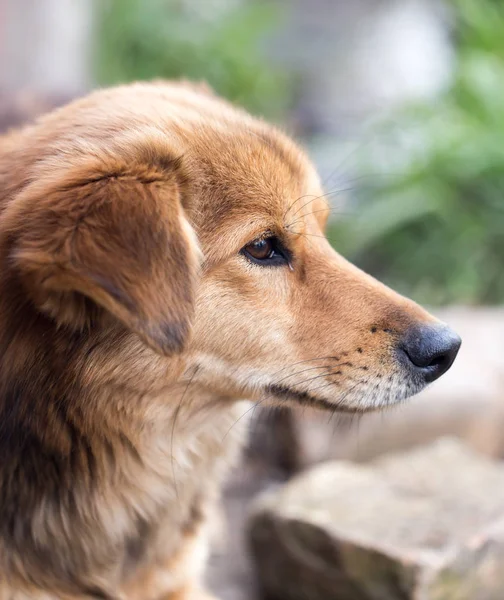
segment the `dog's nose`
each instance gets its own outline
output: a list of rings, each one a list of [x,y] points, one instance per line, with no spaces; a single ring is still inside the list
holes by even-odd
[[[421,373],[427,383],[434,381],[446,372],[454,362],[461,344],[461,338],[452,330],[444,324],[438,325],[424,325],[412,327],[408,330],[399,347],[403,351],[411,365],[417,372]]]

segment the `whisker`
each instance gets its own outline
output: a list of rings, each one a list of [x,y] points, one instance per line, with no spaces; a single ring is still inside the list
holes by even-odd
[[[322,209],[307,213],[301,216],[297,219],[286,225],[285,228],[289,228],[297,224],[305,221],[306,217],[319,212],[325,212],[329,215],[336,214],[342,217],[354,215],[355,213],[351,211],[343,211],[339,209],[335,209],[331,210]]]
[[[309,237],[314,237],[322,239],[327,240],[326,236],[322,235],[305,233],[303,232],[290,232],[294,235]]]
[[[346,391],[342,398],[340,399],[336,405],[337,406],[343,403],[343,402],[348,395],[350,393],[357,387],[365,381],[361,379],[358,379],[354,385]],[[329,382],[325,385],[318,386],[314,388],[310,388],[307,390],[311,393],[317,390],[324,389],[331,386],[336,386],[339,384],[336,382],[331,382],[333,381]]]
[[[293,217],[301,211],[304,207],[318,199],[324,199],[329,208],[329,202],[325,199],[329,196],[336,195],[342,192],[351,191],[355,187],[349,187],[347,188],[334,188],[320,195],[308,194],[298,197],[295,201],[291,203],[285,211],[283,215],[283,221],[287,217],[288,213],[294,208],[295,204],[301,200],[306,198],[310,198],[310,200],[297,209],[292,216]],[[356,182],[359,178],[355,178]],[[352,180],[348,180],[349,184]]]
[[[249,413],[254,410],[262,403],[267,399],[263,399],[265,400],[260,400],[253,404],[253,406],[248,408],[229,428],[222,439],[222,443],[223,443],[232,429]]]
[[[302,364],[319,360],[324,361],[333,359],[334,361],[334,356],[324,356],[320,357],[317,357],[303,360],[292,363],[283,367],[277,371],[272,374],[271,373],[271,377],[274,377],[283,371],[289,368]]]
[[[196,366],[182,394],[174,414],[172,426],[170,446],[171,461],[172,473],[174,483],[175,491],[178,500],[178,488],[175,473],[174,445],[175,428],[182,405],[185,396],[195,376],[199,369],[199,366]]]
[[[311,200],[294,213],[293,217],[306,205],[318,199],[335,194],[347,191],[351,191],[355,189],[355,185],[350,187],[338,188],[331,190],[322,195],[318,196],[307,194],[299,197],[290,204],[283,214],[283,221],[287,217],[288,213],[293,209],[297,202],[306,198],[311,197]],[[387,173],[370,173],[354,177],[345,179],[343,184],[347,185],[371,178],[388,177],[399,177],[401,174]],[[325,187],[326,183],[330,180],[328,180],[323,182]]]
[[[325,185],[333,179],[337,175],[344,175],[346,171],[341,171],[342,167],[361,150],[373,142],[378,133],[376,133],[365,140],[361,141],[340,163],[324,180],[323,183]]]
[[[299,386],[303,385],[312,381],[314,381],[323,377],[334,375],[335,375],[331,369],[316,376],[302,380],[298,382],[295,382],[291,385]],[[336,384],[337,386],[337,382],[333,382],[335,386]],[[338,368],[336,364],[334,368]]]
[[[334,368],[338,366],[338,364],[337,364],[332,367],[329,365],[325,365],[307,368],[285,376],[275,382],[275,384],[278,384],[286,379],[290,378],[305,372],[312,371],[318,369],[330,369]]]
[[[286,223],[286,227],[290,227],[294,223],[298,222],[304,218],[311,215],[323,212],[329,214],[354,214],[349,212],[347,213],[341,212],[341,210],[337,207],[332,208],[326,207],[328,208],[319,209],[305,213],[303,216],[298,219],[287,224]]]
[[[311,199],[296,210],[291,216],[292,218],[296,216],[301,210],[313,202],[320,199],[324,199],[324,200],[329,208],[330,205],[326,197],[330,196],[330,195],[338,193],[339,190],[333,190],[317,196],[313,195],[311,195]]]
[[[295,211],[291,216],[294,217],[304,208],[309,204],[319,199],[323,198],[329,207],[330,205],[329,201],[325,199],[327,197],[340,194],[346,192],[353,191],[355,188],[355,186],[349,186],[351,187],[339,188],[335,189],[318,196],[313,197],[311,200],[304,204]]]
[[[349,388],[345,394],[338,400],[337,405],[337,406],[341,406],[344,402],[350,393],[354,391],[357,387],[363,383],[367,383],[367,380],[358,380],[353,386]]]
[[[294,206],[297,202],[308,197],[312,197],[312,202],[314,198],[317,198],[312,194],[306,194],[304,195],[299,197],[289,205],[289,206],[284,213],[283,217],[284,221],[286,217],[289,212]]]
[[[382,178],[391,177],[396,177],[398,178],[402,176],[402,174],[398,172],[399,173],[380,173],[369,173],[350,178],[346,178],[344,181],[344,184],[357,182],[366,179],[374,178],[373,179],[384,177]]]

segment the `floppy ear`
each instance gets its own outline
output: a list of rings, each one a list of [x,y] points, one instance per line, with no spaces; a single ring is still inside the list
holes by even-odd
[[[199,259],[199,252],[193,231],[185,216],[183,205],[184,191],[187,179],[182,170],[181,161],[157,154],[152,148],[138,150],[132,155],[119,159],[113,154],[85,158],[85,162],[58,172],[50,170],[50,178],[37,180],[12,202],[6,215],[10,244],[10,258],[36,306],[58,322],[81,328],[105,312],[96,308],[101,307],[143,338],[146,343],[158,352],[168,355],[182,350],[190,332]]]

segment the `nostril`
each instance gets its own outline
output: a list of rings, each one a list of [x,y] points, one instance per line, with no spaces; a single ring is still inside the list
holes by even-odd
[[[457,351],[453,354],[450,350],[449,352],[440,353],[432,358],[430,362],[424,367],[425,370],[430,372],[434,375],[433,380],[440,376],[448,370],[451,366],[455,359]]]
[[[457,354],[461,344],[460,337],[447,327],[443,325],[437,326],[427,326],[423,325],[410,329],[406,334],[400,346],[400,348],[406,355],[412,365],[422,372],[426,381],[430,382],[438,378],[450,368]]]
[[[442,354],[432,359],[428,366],[431,367],[442,365],[446,362],[447,358],[446,354]]]
[[[426,350],[420,340],[415,345],[407,344],[402,345],[401,348],[415,367],[422,368],[436,367],[446,362],[447,356],[443,353],[432,354]]]

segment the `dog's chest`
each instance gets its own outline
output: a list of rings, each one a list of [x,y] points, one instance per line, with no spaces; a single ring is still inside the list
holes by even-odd
[[[231,404],[201,406],[196,410],[181,409],[159,426],[145,448],[143,457],[145,470],[137,475],[137,482],[142,488],[140,512],[150,517],[137,528],[127,543],[125,563],[130,565],[177,554],[184,537],[192,536],[205,527],[215,514],[215,506],[219,498],[221,485],[228,471],[238,457],[241,445],[246,438],[247,420],[246,416],[250,408],[249,402],[239,402]]]

